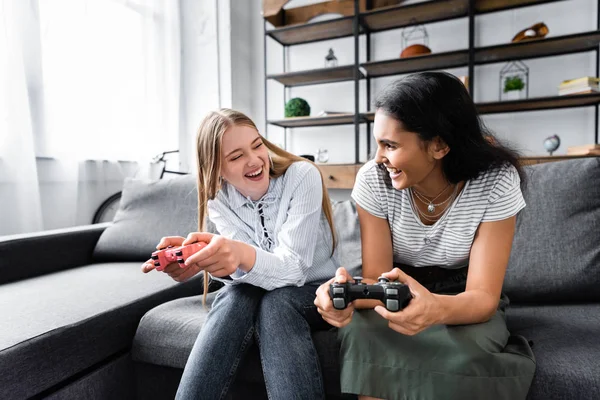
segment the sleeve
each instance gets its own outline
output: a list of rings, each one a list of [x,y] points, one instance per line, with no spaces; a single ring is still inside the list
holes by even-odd
[[[377,165],[372,160],[359,169],[357,174],[355,183],[350,197],[362,208],[371,214],[379,218],[387,219],[387,214],[384,210],[383,205],[382,187],[384,184],[380,180],[377,169]]]
[[[207,207],[210,220],[215,226],[218,233],[223,236],[229,239],[243,242],[251,245],[254,241],[246,231],[240,228],[240,224],[244,224],[244,221],[235,214],[228,205],[218,198],[217,199],[209,201]],[[238,268],[238,270],[228,278],[224,278],[212,277],[212,279],[225,283],[231,283],[235,277],[243,276],[246,273]]]
[[[514,166],[510,165],[501,169],[496,176],[496,181],[489,195],[487,203],[487,207],[481,222],[488,222],[506,219],[515,215],[526,206],[526,204],[520,186],[520,178],[518,172]]]
[[[317,168],[306,162],[302,167],[298,166],[297,175],[291,180],[285,183],[292,188],[286,187],[284,191],[292,190],[287,217],[280,230],[276,233],[278,245],[270,252],[256,247],[256,259],[253,268],[247,273],[237,273],[231,276],[233,284],[246,283],[268,290],[286,286],[301,286],[305,283],[308,271],[312,266],[319,235],[315,235],[315,227],[319,226],[322,213],[322,202],[323,190],[321,176]]]

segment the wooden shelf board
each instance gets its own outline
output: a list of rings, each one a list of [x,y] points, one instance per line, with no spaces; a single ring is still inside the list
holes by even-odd
[[[475,7],[476,13],[479,14],[502,11],[517,8],[521,8],[555,2],[564,1],[565,0],[476,0]]]
[[[275,80],[287,86],[297,86],[328,83],[354,80],[354,65],[347,65],[349,66],[344,66],[328,68],[324,68],[312,70],[295,72],[274,75],[270,75],[266,78]],[[363,78],[363,74],[359,72],[360,78]]]
[[[361,22],[368,30],[373,32],[453,19],[467,17],[469,0],[430,0],[419,4],[390,6],[360,14]],[[353,35],[353,16],[348,16],[319,22],[293,25],[269,30],[265,33],[283,45],[291,45],[309,43],[317,41],[347,37]],[[481,14],[556,2],[566,0],[476,0],[475,9],[476,14]],[[360,26],[361,34],[364,32]]]
[[[468,65],[468,50],[462,50],[453,52],[439,53],[435,53],[427,55],[398,59],[374,62],[367,62],[360,65],[367,71],[367,75],[371,77],[376,77],[413,72],[427,70],[432,70],[459,67]]]
[[[480,114],[488,114],[532,111],[556,109],[591,106],[600,104],[600,93],[589,94],[562,96],[544,97],[510,101],[478,103],[476,105]],[[374,121],[374,112],[369,112],[362,115],[365,120],[370,122]]]
[[[468,13],[468,0],[440,0],[436,1],[429,1],[412,5],[398,6],[393,6],[364,13],[361,14],[362,21],[367,30],[374,32],[385,30],[405,27],[420,24],[429,23],[457,18],[466,17]]]
[[[309,127],[328,126],[335,125],[354,124],[354,114],[346,114],[318,117],[296,117],[277,120],[269,120],[268,123],[274,125],[287,128],[304,127]]]
[[[344,17],[320,22],[288,26],[269,30],[265,33],[283,45],[291,45],[315,42],[322,40],[346,37],[353,35],[353,17]]]
[[[600,31],[587,32],[558,37],[541,39],[529,42],[515,43],[479,48],[475,49],[475,64],[482,65],[480,64],[494,63],[515,60],[519,60],[558,55],[587,51],[596,49],[600,43]]]
[[[590,106],[600,104],[600,94],[595,93],[591,94],[560,96],[533,98],[521,100],[484,103],[477,103],[478,111],[482,114],[489,114],[515,112],[545,110],[565,108]]]

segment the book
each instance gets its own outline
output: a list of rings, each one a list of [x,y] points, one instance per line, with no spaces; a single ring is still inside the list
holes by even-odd
[[[583,77],[579,78],[568,80],[563,81],[559,86],[559,88],[566,88],[580,86],[598,86],[600,83],[600,78],[592,77]]]
[[[600,144],[585,144],[587,145],[574,146],[570,146],[567,151],[567,155],[596,155],[600,156]]]
[[[561,96],[566,95],[581,94],[596,93],[600,93],[600,88],[591,86],[588,86],[584,87],[578,87],[567,89],[559,89],[558,95]]]

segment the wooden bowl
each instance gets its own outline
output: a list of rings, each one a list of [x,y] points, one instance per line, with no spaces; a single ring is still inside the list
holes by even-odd
[[[424,45],[420,44],[415,44],[407,47],[401,52],[400,57],[400,58],[404,58],[429,54],[431,54],[431,49]]]

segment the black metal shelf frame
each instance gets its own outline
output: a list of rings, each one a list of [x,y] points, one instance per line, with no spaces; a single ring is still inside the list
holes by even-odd
[[[475,85],[474,72],[475,66],[514,60],[556,56],[591,51],[595,51],[596,77],[600,76],[599,46],[600,38],[600,7],[598,8],[596,31],[515,44],[508,44],[475,48],[475,18],[479,15],[566,0],[508,0],[504,5],[484,0],[439,0],[439,3],[427,2],[360,13],[358,0],[355,0],[355,15],[334,20],[268,30],[266,20],[264,24],[264,47],[265,117],[266,125],[272,124],[284,127],[284,147],[287,148],[287,131],[288,127],[313,126],[327,126],[353,123],[355,130],[355,163],[360,163],[360,124],[367,123],[366,154],[368,159],[371,151],[370,125],[372,121],[371,104],[371,78],[430,69],[417,66],[420,61],[440,68],[468,67],[469,92],[473,94]],[[468,18],[468,48],[460,51],[434,54],[420,60],[408,59],[400,61],[388,60],[371,63],[372,34],[422,23],[430,23],[449,20],[459,18]],[[288,100],[290,87],[347,81],[354,81],[354,114],[352,120],[340,116],[301,122],[287,123],[283,121],[268,121],[267,116],[267,83],[269,79],[277,80],[284,85],[284,104]],[[354,64],[335,68],[286,73],[287,53],[291,45],[352,36],[354,40]],[[595,107],[595,144],[599,143],[600,96],[584,96],[585,102],[579,99],[565,100],[558,98],[532,98],[509,104],[505,107],[499,103],[485,103],[477,104],[483,114],[537,110],[546,110],[570,107]],[[399,22],[390,26],[377,26],[372,22],[375,16],[409,10],[425,10],[429,7],[436,7],[439,14],[441,2],[449,7],[448,16],[444,18],[437,17],[435,13],[424,17],[422,21]],[[267,35],[283,46],[283,74],[267,75]],[[372,75],[362,72],[370,66],[382,66],[395,62],[403,63],[403,67],[396,72],[393,67],[386,73]],[[366,79],[366,96],[368,112],[360,114],[360,79]],[[361,34],[366,36],[366,63],[360,64],[359,41]],[[308,40],[294,40],[293,35],[286,39],[285,33],[314,31]],[[338,23],[340,32],[329,33],[326,28]],[[565,44],[567,48],[552,48],[553,43]],[[518,51],[523,49],[529,49],[530,53]],[[329,72],[333,75],[318,76]]]

